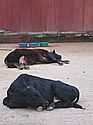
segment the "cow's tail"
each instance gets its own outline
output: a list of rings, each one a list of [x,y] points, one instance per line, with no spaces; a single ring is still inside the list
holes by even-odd
[[[73,102],[73,107],[76,108],[82,109],[85,110],[85,108],[78,104],[74,103]]]
[[[4,59],[4,63],[5,63],[8,68],[10,63],[8,62],[7,57]]]
[[[5,64],[7,64],[7,58],[5,58],[4,61]]]
[[[77,104],[79,100],[80,94],[78,89],[76,87],[75,91],[76,95],[76,98],[74,102],[73,103],[73,107],[75,108],[84,109],[86,109],[81,106],[82,105]]]
[[[7,105],[8,101],[8,98],[6,96],[3,100],[3,105]]]
[[[76,98],[73,102],[73,104],[76,104],[79,100],[80,94],[78,89],[77,88],[73,88],[75,89],[73,90],[75,95],[76,95]]]

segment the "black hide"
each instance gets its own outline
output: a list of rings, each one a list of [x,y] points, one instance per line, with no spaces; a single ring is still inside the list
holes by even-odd
[[[37,107],[41,106],[46,108],[53,103],[54,105],[55,103],[55,108],[68,108],[72,107],[77,108],[81,108],[82,110],[82,106],[78,105],[77,103],[79,99],[79,92],[77,88],[73,86],[67,84],[60,81],[58,81],[42,78],[26,74],[22,74],[11,84],[7,92],[7,97],[4,98],[3,103],[5,105],[10,108],[25,108],[30,106],[31,107]],[[54,102],[54,97],[55,97],[59,100],[55,102]]]
[[[52,52],[49,52],[49,51],[42,49],[15,49],[15,50],[11,52],[5,57],[4,61],[8,68],[15,68],[17,67],[18,69],[19,63],[19,59],[23,56],[24,56],[26,61],[26,65],[31,65],[40,63],[44,64],[51,63],[59,63],[57,64],[62,65],[64,63],[68,64],[69,62],[69,60],[61,60],[62,56],[61,58],[61,55],[57,54],[54,49]]]

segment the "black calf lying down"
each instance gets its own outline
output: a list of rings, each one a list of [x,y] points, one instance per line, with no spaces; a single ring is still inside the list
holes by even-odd
[[[48,63],[58,63],[59,65],[63,65],[63,63],[68,64],[69,62],[69,60],[61,60],[62,56],[61,58],[61,55],[57,54],[54,49],[53,52],[50,52],[46,50],[42,49],[15,49],[15,50],[9,53],[4,60],[4,61],[8,68],[15,68],[15,67],[20,69],[24,69],[29,68],[25,65],[31,65],[39,63],[47,64]]]
[[[69,108],[71,107],[83,109],[83,107],[78,104],[77,103],[79,99],[79,92],[77,88],[73,86],[66,84],[60,81],[56,81],[42,78],[30,75],[24,74],[22,74],[12,83],[7,92],[7,97],[4,98],[3,103],[5,105],[10,108],[23,108],[32,107],[37,108],[37,110],[47,109],[48,110],[52,110],[54,108]],[[57,98],[56,102],[54,98],[55,97]]]

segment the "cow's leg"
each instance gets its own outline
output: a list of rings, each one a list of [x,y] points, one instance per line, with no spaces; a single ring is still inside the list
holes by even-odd
[[[65,64],[69,64],[71,62],[68,60],[60,60],[61,62]]]
[[[20,70],[24,69],[28,69],[30,68],[25,65],[27,65],[26,58],[25,56],[21,56],[19,59],[19,68]]]
[[[52,102],[46,107],[44,108],[47,109],[47,111],[52,111],[55,107],[55,102]],[[37,109],[37,111],[41,111],[45,109],[43,108],[45,107],[39,106]]]
[[[6,64],[8,68],[17,68],[19,64],[18,63],[14,63],[8,62]]]
[[[47,111],[51,111],[52,110],[55,108],[55,102],[52,102],[48,105],[47,110]]]
[[[20,57],[18,62],[14,62],[10,63],[12,62],[7,62],[6,64],[8,68],[17,68],[21,70],[21,69],[25,69],[26,65],[25,57],[23,56]]]
[[[55,102],[55,108],[68,108],[73,107],[73,103],[69,101],[70,102],[66,102],[58,101],[59,102]]]

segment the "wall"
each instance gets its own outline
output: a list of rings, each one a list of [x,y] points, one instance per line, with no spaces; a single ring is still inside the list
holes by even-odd
[[[36,32],[49,31],[81,31],[92,30],[93,28],[93,24],[92,26],[93,20],[93,0],[0,0],[0,29],[5,29],[5,30],[21,32],[26,31]]]

